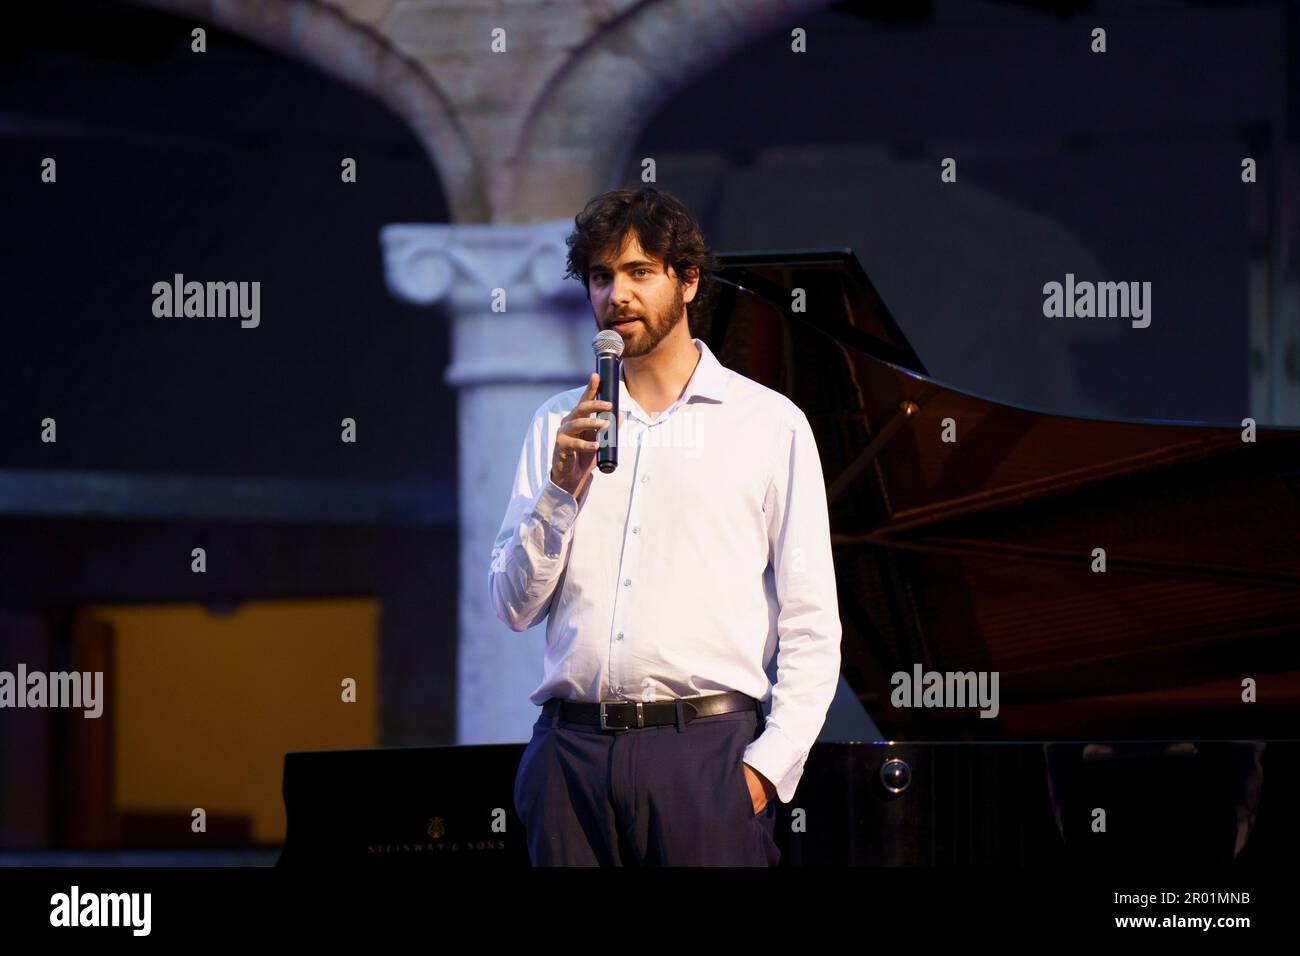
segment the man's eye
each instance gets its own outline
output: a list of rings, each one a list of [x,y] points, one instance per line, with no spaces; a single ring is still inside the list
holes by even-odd
[[[645,272],[648,275],[650,271],[646,268],[643,267],[636,270],[635,271],[639,273]]]

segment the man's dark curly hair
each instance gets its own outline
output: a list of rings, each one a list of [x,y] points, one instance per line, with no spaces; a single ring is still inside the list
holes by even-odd
[[[706,327],[716,288],[711,276],[722,267],[706,243],[698,223],[684,203],[674,196],[653,186],[643,186],[637,189],[613,189],[593,198],[575,218],[575,229],[565,240],[569,249],[565,278],[575,277],[582,282],[590,300],[589,277],[592,258],[606,250],[619,248],[629,230],[634,231],[643,249],[652,256],[672,268],[680,284],[688,284],[690,277],[689,270],[699,269],[699,284],[694,299],[686,305],[689,327],[694,337]]]

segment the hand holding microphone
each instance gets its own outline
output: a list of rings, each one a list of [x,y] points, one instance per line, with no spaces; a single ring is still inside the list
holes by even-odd
[[[617,432],[619,363],[623,345],[621,336],[611,331],[602,331],[593,341],[593,349],[597,357],[599,371],[591,375],[586,388],[578,403],[560,423],[553,454],[550,478],[555,484],[576,497],[597,464],[603,473],[611,473],[617,466]]]
[[[594,417],[598,413],[612,409],[612,403],[594,399],[598,389],[599,375],[592,373],[585,391],[577,405],[560,423],[554,448],[550,478],[557,485],[575,497],[595,467],[598,447],[597,433],[610,425],[609,421]]]
[[[621,356],[624,349],[623,337],[615,331],[606,329],[601,331],[593,338],[592,347],[597,359],[597,381],[599,389],[599,398],[611,411],[601,416],[609,422],[609,430],[600,436],[597,458],[597,465],[602,473],[609,474],[617,469],[618,431],[618,406]]]

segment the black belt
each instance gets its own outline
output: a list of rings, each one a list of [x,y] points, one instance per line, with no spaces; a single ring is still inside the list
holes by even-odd
[[[599,726],[601,729],[622,730],[678,723],[678,701],[682,706],[682,716],[686,723],[694,719],[750,709],[761,718],[761,705],[757,699],[741,692],[733,691],[708,695],[647,701],[627,700],[598,702],[583,702],[551,697],[542,707],[542,715],[553,716],[558,711],[558,720]]]

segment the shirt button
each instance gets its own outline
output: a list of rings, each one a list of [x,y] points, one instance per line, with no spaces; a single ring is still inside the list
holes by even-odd
[[[648,479],[648,475],[643,475],[641,478],[641,482],[643,483],[647,481]]]
[[[634,534],[639,533],[639,526],[637,526],[633,528],[633,532]]]
[[[624,632],[619,632],[617,636],[617,640],[623,640],[624,636]]]
[[[623,583],[625,587],[630,585],[630,579],[625,579]]]

